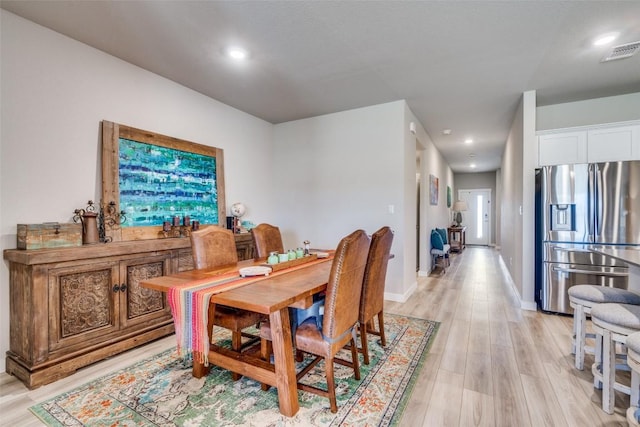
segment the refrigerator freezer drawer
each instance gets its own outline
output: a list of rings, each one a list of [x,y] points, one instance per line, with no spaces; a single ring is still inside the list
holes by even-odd
[[[570,314],[574,313],[569,303],[568,291],[571,286],[583,284],[588,284],[627,289],[628,285],[628,268],[623,267],[591,266],[578,264],[544,263],[544,277],[540,298],[539,298],[542,311]]]

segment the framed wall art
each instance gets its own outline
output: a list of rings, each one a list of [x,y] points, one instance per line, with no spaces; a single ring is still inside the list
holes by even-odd
[[[452,204],[452,200],[451,187],[449,186],[447,186],[447,207],[450,208]]]
[[[429,184],[430,194],[430,204],[433,205],[437,205],[438,203],[438,198],[439,196],[438,191],[439,181],[437,177],[433,175],[429,175],[429,180],[430,180]]]
[[[105,234],[115,241],[142,240],[162,237],[163,223],[178,217],[181,221],[186,217],[204,224],[224,225],[225,217],[224,174],[223,149],[195,143],[107,121],[102,121],[102,204],[110,206],[113,212],[124,212],[123,221],[113,224],[105,224]]]

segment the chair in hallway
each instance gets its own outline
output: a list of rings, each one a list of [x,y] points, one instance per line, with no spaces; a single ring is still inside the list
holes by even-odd
[[[575,367],[580,370],[583,370],[585,353],[591,354],[595,354],[595,349],[586,345],[586,338],[595,338],[595,334],[586,334],[586,318],[591,314],[591,309],[595,304],[606,303],[616,303],[640,305],[640,295],[627,290],[597,285],[577,285],[569,288],[568,292],[570,305],[574,310],[573,332],[572,349],[575,353]],[[601,346],[601,343],[597,342],[596,347]]]
[[[444,272],[446,272],[446,267],[450,266],[450,254],[451,246],[447,242],[446,230],[436,228],[431,231],[430,241],[431,243],[431,249],[430,251],[432,260],[431,271],[438,265],[438,260],[441,260],[441,265]]]
[[[213,269],[237,264],[238,259],[234,236],[231,231],[215,226],[210,226],[191,233],[191,245],[195,269]],[[209,312],[209,330],[212,331],[214,325],[230,330],[232,334],[232,350],[239,352],[243,350],[242,337],[244,335],[252,339],[248,344],[257,340],[257,336],[243,334],[243,330],[251,326],[257,325],[265,318],[261,314],[245,310],[237,309],[221,305],[217,305],[212,317],[211,306]],[[240,379],[241,374],[231,373],[234,380]]]
[[[367,366],[369,363],[368,340],[367,335],[370,333],[374,335],[380,336],[381,345],[386,347],[386,339],[384,331],[384,321],[383,317],[385,280],[390,252],[393,239],[393,232],[389,227],[385,226],[378,230],[372,235],[363,282],[359,314],[359,329],[361,340],[361,351],[363,355],[363,361]],[[374,328],[374,320],[377,316],[378,322],[378,330]]]
[[[320,327],[314,319],[309,319],[298,326],[294,339],[296,349],[317,357],[297,374],[299,389],[320,395],[329,399],[331,412],[337,412],[334,372],[334,361],[353,368],[355,378],[359,381],[360,375],[355,330],[358,319],[358,311],[352,309],[354,301],[360,301],[364,274],[369,250],[370,240],[363,230],[357,230],[341,240],[336,250],[327,286],[323,321]],[[327,391],[299,382],[320,360],[324,360],[327,383]],[[336,354],[349,343],[351,351],[351,361],[335,358]],[[269,323],[265,322],[261,326],[260,334],[263,339],[271,341],[271,331]],[[271,355],[263,353],[262,357],[267,361]],[[263,345],[263,349],[269,348]]]
[[[284,253],[284,248],[280,231],[278,227],[266,223],[262,223],[252,229],[251,232],[254,244],[254,258],[257,259],[267,258],[271,252]]]

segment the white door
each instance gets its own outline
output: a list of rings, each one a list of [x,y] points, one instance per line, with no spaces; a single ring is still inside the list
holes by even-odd
[[[467,202],[468,210],[462,213],[463,220],[462,225],[466,226],[466,244],[471,245],[484,245],[488,246],[490,244],[491,222],[491,189],[478,189],[476,190],[458,190],[458,199],[463,200]]]

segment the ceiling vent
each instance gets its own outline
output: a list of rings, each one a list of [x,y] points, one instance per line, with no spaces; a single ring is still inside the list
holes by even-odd
[[[635,42],[629,43],[617,46],[612,47],[610,52],[606,56],[602,58],[601,62],[606,62],[630,57],[640,50],[640,40]]]

